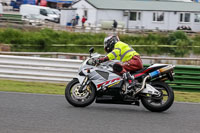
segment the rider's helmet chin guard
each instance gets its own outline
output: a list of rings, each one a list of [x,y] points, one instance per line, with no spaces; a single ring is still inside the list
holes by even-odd
[[[114,46],[119,40],[118,36],[108,36],[110,37],[106,37],[104,40],[104,48],[107,53],[111,52],[114,48]]]

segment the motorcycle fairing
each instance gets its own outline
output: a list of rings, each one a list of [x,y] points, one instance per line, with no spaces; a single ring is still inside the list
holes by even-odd
[[[108,87],[108,88],[113,86],[117,84],[118,82],[123,80],[120,76],[112,72],[111,69],[102,69],[103,65],[104,66],[106,65],[104,64],[98,67],[92,67],[88,65],[85,64],[87,63],[84,63],[85,67],[80,67],[79,72],[80,73],[85,76],[82,76],[78,75],[77,77],[81,85],[86,75],[88,76],[91,82],[93,82],[97,89],[97,91],[101,89],[103,88],[101,87]],[[90,69],[90,73],[87,73],[87,69]]]

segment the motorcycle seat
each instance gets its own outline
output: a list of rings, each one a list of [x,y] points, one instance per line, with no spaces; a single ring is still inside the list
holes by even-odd
[[[132,75],[140,73],[147,69],[148,68],[144,67],[142,69],[135,71],[130,71],[131,76]]]

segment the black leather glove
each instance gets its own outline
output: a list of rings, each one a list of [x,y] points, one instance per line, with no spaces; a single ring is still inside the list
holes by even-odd
[[[94,60],[94,64],[96,65],[100,65],[99,64],[109,60],[107,56],[106,57],[98,58]]]
[[[103,57],[98,59],[99,61],[99,63],[101,63],[109,60],[110,59],[106,56],[107,57]]]

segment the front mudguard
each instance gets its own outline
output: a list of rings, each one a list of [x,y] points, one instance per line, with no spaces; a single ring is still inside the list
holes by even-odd
[[[96,87],[92,81],[90,80],[88,76],[83,76],[78,75],[78,77],[73,79],[78,79],[79,82],[81,86],[79,90],[80,90],[80,92],[86,89],[86,86],[90,84],[94,85],[94,86],[96,90]],[[85,82],[86,77],[87,77],[87,79]]]
[[[78,75],[77,78],[72,78],[74,79],[78,79],[79,83],[82,84],[84,80],[85,76],[82,76]]]

